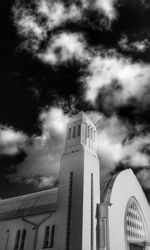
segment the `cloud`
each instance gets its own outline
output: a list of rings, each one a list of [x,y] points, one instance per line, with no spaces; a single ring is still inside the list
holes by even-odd
[[[51,107],[51,108],[43,110],[39,116],[39,120],[42,132],[41,136],[34,136],[31,138],[32,144],[27,146],[26,151],[27,156],[21,164],[17,165],[16,172],[7,176],[13,182],[32,184],[38,188],[41,189],[45,187],[49,187],[54,186],[57,180],[60,162],[60,157],[62,154],[64,149],[66,126],[69,120],[69,116],[64,114],[63,109],[55,107]]]
[[[115,0],[96,0],[95,3],[95,7],[99,9],[99,10],[104,12],[105,16],[111,21],[117,17],[117,15],[115,5],[117,1]]]
[[[36,1],[31,1],[31,3],[26,4],[19,0],[15,2],[15,3],[12,9],[14,18],[14,23],[17,29],[20,36],[24,38],[22,45],[22,47],[34,53],[40,50],[42,45],[43,40],[46,44],[50,37],[51,36],[56,35],[56,28],[63,28],[70,23],[75,24],[88,23],[89,16],[84,13],[89,12],[93,13],[97,12],[99,17],[99,27],[104,26],[105,28],[110,27],[111,22],[116,18],[116,14],[115,5],[118,0],[96,0],[92,2],[89,0],[88,1],[82,0],[75,2],[71,1],[68,5],[63,2],[59,0],[55,1],[44,0]],[[109,20],[108,25],[104,22],[104,18],[105,19]],[[101,16],[103,12],[104,17]]]
[[[76,5],[72,3],[67,8],[66,6],[63,2],[59,1],[54,1],[42,0],[37,3],[37,10],[38,14],[42,15],[46,17],[47,17],[47,26],[49,30],[52,30],[57,27],[62,25],[68,21],[73,21],[75,22],[81,19],[82,11],[83,10]]]
[[[137,174],[137,177],[139,180],[142,186],[146,189],[150,189],[150,169],[148,168],[143,168],[145,169],[141,169]]]
[[[100,159],[101,165],[101,169],[102,175],[106,175],[106,173],[110,172],[115,169],[118,164],[122,163],[126,166],[130,167],[134,169],[138,169],[139,167],[143,168],[148,167],[149,169],[150,158],[144,149],[148,147],[150,140],[150,134],[133,136],[135,137],[131,137],[133,127],[129,123],[124,123],[115,115],[109,118],[107,118],[103,115],[99,113],[96,114],[96,120],[99,122],[96,122],[97,126],[97,132],[98,154]],[[99,115],[99,120],[98,118]]]
[[[94,55],[85,72],[85,76],[82,80],[85,82],[86,90],[85,98],[92,103],[95,104],[97,98],[99,93],[105,88],[106,89],[111,87],[115,87],[112,90],[114,95],[111,101],[113,101],[116,107],[127,102],[130,98],[134,97],[138,100],[141,100],[143,93],[144,95],[145,87],[149,85],[150,79],[150,65],[145,65],[139,62],[133,63],[130,58],[126,58],[118,54],[114,51],[108,51],[110,52],[103,51],[103,53],[99,53],[95,57]]]
[[[140,41],[136,40],[138,41],[129,42],[129,41],[128,37],[124,35],[118,43],[121,49],[126,50],[124,51],[135,52],[139,52],[143,53],[144,52],[150,47],[150,43],[148,39],[145,39]]]
[[[26,146],[28,138],[23,132],[17,131],[11,127],[1,126],[0,127],[0,153],[3,154],[10,155],[14,155],[20,152],[20,150],[24,150]]]
[[[38,58],[40,58],[43,62],[48,63],[52,65],[57,65],[70,60],[76,59],[79,61],[83,61],[87,60],[88,56],[88,54],[85,48],[86,46],[86,44],[83,37],[80,33],[70,33],[64,32],[53,36],[53,37],[49,43],[49,47],[48,45],[46,51],[43,52],[38,54]]]

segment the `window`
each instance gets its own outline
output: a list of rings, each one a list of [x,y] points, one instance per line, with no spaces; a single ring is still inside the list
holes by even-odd
[[[91,175],[91,250],[93,250],[93,240],[94,230],[93,226],[94,216],[93,201],[94,199],[93,194],[94,196],[93,191],[93,172]]]
[[[44,234],[43,248],[53,248],[54,244],[54,236],[55,230],[55,226],[54,224],[51,228],[51,229],[50,231],[50,226],[46,226]]]
[[[69,188],[69,192],[68,207],[68,212],[67,227],[67,233],[66,246],[66,250],[69,250],[70,246],[70,234],[71,220],[72,204],[72,200],[73,184],[73,172],[70,173]]]
[[[78,125],[77,136],[79,136],[81,135],[81,124]]]
[[[145,241],[147,238],[147,232],[144,219],[141,208],[140,207],[138,203],[134,197],[131,197],[127,205],[125,216],[125,233],[127,241],[137,241],[141,240]]]
[[[74,126],[73,129],[73,138],[77,137],[76,136],[76,126]]]
[[[21,240],[20,246],[19,250],[23,250],[24,248],[25,239],[26,235],[26,229],[25,229],[22,231]]]
[[[90,137],[90,126],[88,126],[87,129],[87,137]]]
[[[68,135],[68,140],[71,139],[71,128],[69,128]]]
[[[100,218],[100,246],[101,248],[105,248],[106,246],[106,218],[102,218],[101,220]]]
[[[54,237],[55,229],[55,225],[53,225],[51,231],[50,245],[50,248],[53,248],[54,244]]]
[[[18,250],[19,248],[19,244],[21,231],[19,229],[16,234],[15,245],[14,246],[14,250]]]
[[[49,247],[49,243],[50,231],[50,227],[48,226],[46,226],[44,234],[44,238],[43,247],[45,248]]]
[[[95,131],[93,131],[93,141],[95,141]]]

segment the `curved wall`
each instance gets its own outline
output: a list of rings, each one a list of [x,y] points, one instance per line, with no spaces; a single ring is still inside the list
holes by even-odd
[[[127,205],[129,200],[132,196],[135,197],[140,206],[144,216],[146,224],[147,224],[147,230],[150,237],[150,207],[148,203],[144,193],[137,179],[133,173],[131,169],[130,169],[122,171],[116,178],[110,195],[110,203],[113,203],[112,204],[108,209],[109,217],[108,221],[109,225],[109,236],[110,250],[127,250],[126,240],[125,233],[125,214]]]

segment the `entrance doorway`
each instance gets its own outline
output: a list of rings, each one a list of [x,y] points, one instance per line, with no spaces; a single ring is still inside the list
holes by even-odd
[[[130,243],[129,246],[129,250],[145,250],[145,247],[141,246],[137,244]]]

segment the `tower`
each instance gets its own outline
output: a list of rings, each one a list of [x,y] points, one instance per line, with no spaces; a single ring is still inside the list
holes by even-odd
[[[96,206],[100,201],[100,188],[99,165],[99,161],[97,157],[96,142],[96,128],[90,119],[82,112],[81,112],[70,121],[67,127],[66,140],[64,153],[61,159],[60,170],[59,184],[58,205],[56,215],[56,227],[55,250],[96,250]]]

